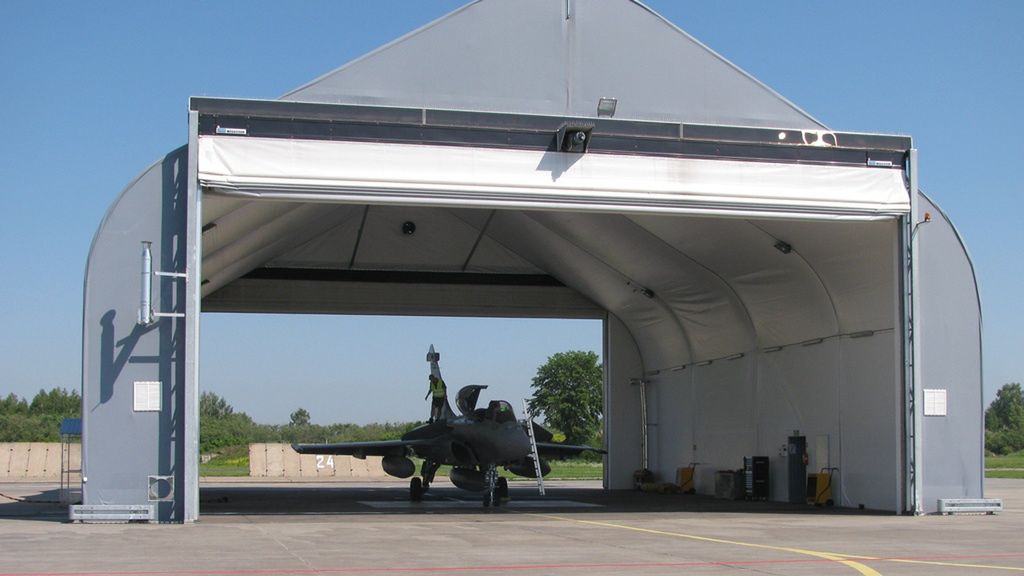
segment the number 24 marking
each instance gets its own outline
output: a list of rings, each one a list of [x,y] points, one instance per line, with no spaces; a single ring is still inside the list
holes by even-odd
[[[318,469],[323,469],[327,467],[334,468],[335,466],[334,462],[333,455],[326,456],[326,460],[324,455],[316,455],[316,465]]]

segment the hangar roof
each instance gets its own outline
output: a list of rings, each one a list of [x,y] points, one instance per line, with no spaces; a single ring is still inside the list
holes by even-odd
[[[591,2],[479,0],[283,96],[284,103],[193,100],[200,113],[199,172],[206,193],[203,202],[203,307],[207,310],[416,314],[596,316],[609,310],[628,325],[649,367],[666,367],[840,335],[894,329],[896,216],[910,209],[901,167],[908,139],[833,133],[826,143],[820,123],[638,2],[623,0]],[[592,153],[567,155],[552,147],[555,126],[569,122],[593,127]],[[597,103],[604,96],[618,99],[614,118],[598,117]]]
[[[615,118],[709,124],[798,128],[824,128],[814,118],[641,3],[634,0],[583,2],[556,0],[477,0],[283,96],[283,100],[567,116],[596,116],[598,100],[604,96],[618,99]]]

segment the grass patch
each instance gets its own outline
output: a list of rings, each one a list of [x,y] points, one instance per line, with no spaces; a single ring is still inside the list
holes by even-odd
[[[200,464],[200,476],[223,477],[249,477],[249,460],[248,445],[228,447],[221,449],[216,456],[205,463]]]
[[[579,460],[567,460],[565,461],[548,461],[552,471],[543,479],[548,480],[576,480],[603,479],[603,463]],[[499,476],[512,481],[524,481],[533,482],[533,478],[526,478],[515,475],[499,467]],[[451,466],[442,465],[437,472],[436,476],[448,476]],[[422,460],[418,458],[412,458],[416,466],[417,475],[421,468]]]
[[[987,470],[985,474],[985,478],[1001,478],[1024,479],[1024,470]]]
[[[985,456],[985,467],[988,469],[1022,468],[1024,468],[1024,453],[1019,452],[1014,454],[1003,456]]]
[[[603,462],[598,462],[575,460],[568,460],[566,461],[553,461],[549,462],[552,469],[550,473],[545,479],[577,480],[590,479],[603,479]]]
[[[200,464],[200,476],[209,477],[249,477],[249,467],[247,463],[245,466],[211,466],[207,464]]]

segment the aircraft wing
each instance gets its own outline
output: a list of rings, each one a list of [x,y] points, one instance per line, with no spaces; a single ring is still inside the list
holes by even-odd
[[[411,440],[391,440],[335,443],[315,444],[292,444],[293,450],[300,454],[349,455],[361,458],[368,456],[406,456],[411,448],[415,446],[430,443],[428,439],[413,439]]]
[[[577,455],[585,451],[590,451],[602,454],[607,454],[605,450],[585,445],[573,445],[551,442],[536,442],[537,448],[540,457],[547,459],[556,459],[564,457]]]

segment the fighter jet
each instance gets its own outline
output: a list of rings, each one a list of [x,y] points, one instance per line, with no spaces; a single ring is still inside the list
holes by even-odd
[[[415,502],[421,500],[433,481],[441,464],[452,465],[449,480],[460,489],[483,493],[483,506],[498,506],[508,498],[507,479],[499,477],[497,470],[499,466],[519,476],[536,479],[538,469],[542,477],[551,471],[546,458],[570,456],[589,451],[605,454],[605,450],[583,445],[570,445],[554,442],[550,432],[530,420],[518,421],[510,403],[503,400],[491,400],[485,409],[476,407],[480,393],[487,385],[471,385],[461,388],[456,397],[456,405],[461,414],[454,414],[446,395],[441,417],[408,432],[399,440],[392,440],[322,444],[292,444],[293,449],[300,454],[349,455],[362,459],[368,456],[383,456],[382,465],[385,472],[397,478],[410,478],[410,499]],[[441,378],[439,364],[440,356],[431,344],[427,357],[432,377]],[[415,477],[415,464],[409,457],[413,455],[423,459],[419,477]]]

